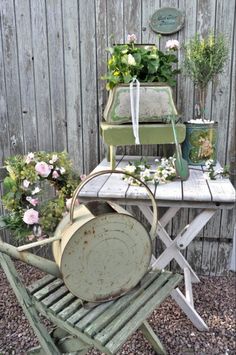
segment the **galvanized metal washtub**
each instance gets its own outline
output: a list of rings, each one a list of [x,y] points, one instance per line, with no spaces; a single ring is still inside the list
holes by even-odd
[[[10,246],[11,252],[7,243],[0,242],[0,251],[5,252],[8,247],[8,254],[21,259],[24,253],[24,261],[45,270],[46,265],[50,266],[48,272],[52,271],[62,278],[69,290],[76,296],[84,300],[92,302],[102,302],[119,297],[135,287],[147,272],[149,268],[152,252],[152,241],[155,236],[157,225],[157,207],[154,196],[147,185],[137,178],[136,180],[145,187],[152,204],[154,216],[150,232],[135,218],[123,208],[113,202],[100,200],[92,201],[87,204],[82,204],[75,208],[77,197],[82,189],[88,182],[97,177],[108,173],[125,174],[121,170],[105,170],[89,175],[76,189],[73,196],[69,215],[65,216],[59,224],[53,237],[46,240],[33,243],[17,248]],[[56,264],[43,258],[39,259],[36,266],[33,254],[23,251],[37,245],[53,242],[53,252]],[[3,250],[2,244],[5,244],[5,250]]]

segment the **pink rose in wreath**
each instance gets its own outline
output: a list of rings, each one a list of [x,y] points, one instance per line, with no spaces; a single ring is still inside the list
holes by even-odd
[[[48,177],[49,173],[50,174],[51,170],[50,166],[47,163],[43,162],[39,162],[35,165],[35,169],[39,176],[40,175],[42,177]]]
[[[38,211],[37,211],[33,209],[30,209],[26,210],[23,217],[23,221],[27,224],[32,225],[38,223],[39,219],[39,215]]]

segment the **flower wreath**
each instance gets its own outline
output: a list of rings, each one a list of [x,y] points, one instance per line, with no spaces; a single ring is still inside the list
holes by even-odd
[[[83,177],[72,171],[72,163],[66,152],[56,153],[37,152],[30,153],[26,156],[18,155],[10,158],[6,160],[5,165],[9,175],[4,180],[4,194],[2,200],[4,206],[9,213],[3,218],[7,228],[12,231],[14,236],[18,239],[25,239],[32,240],[36,238],[40,239],[47,236],[50,236],[59,222],[68,207],[73,192]],[[56,196],[45,200],[43,194],[48,195],[49,186],[52,186],[56,192]],[[44,187],[48,188],[44,191]]]

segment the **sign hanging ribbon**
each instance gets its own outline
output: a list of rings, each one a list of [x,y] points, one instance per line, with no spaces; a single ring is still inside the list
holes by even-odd
[[[135,144],[140,144],[139,135],[139,112],[140,92],[140,82],[135,78],[134,77],[132,81],[130,84],[130,96],[131,110],[132,124],[133,132],[135,139]]]

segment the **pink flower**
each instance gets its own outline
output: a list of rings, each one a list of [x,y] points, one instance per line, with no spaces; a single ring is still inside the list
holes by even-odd
[[[25,162],[28,164],[34,160],[34,153],[30,152],[30,154],[29,152],[25,159]]]
[[[58,172],[55,170],[54,170],[52,174],[52,178],[55,179],[57,179],[59,176]]]
[[[32,233],[30,236],[29,234],[27,238],[29,241],[33,241],[35,238],[35,237]]]
[[[23,179],[23,187],[27,189],[29,187],[30,183],[30,180],[29,182],[26,178],[24,181]]]
[[[48,175],[49,175],[51,171],[50,167],[47,163],[43,162],[39,162],[35,165],[35,169],[39,176],[40,175],[42,177],[48,177]]]
[[[80,175],[81,182],[82,180],[83,182],[86,178],[86,175],[84,174]]]
[[[174,50],[178,50],[180,47],[179,41],[177,40],[168,40],[166,43],[165,48],[168,50],[172,49]]]
[[[131,34],[130,36],[130,33],[127,37],[127,41],[130,43],[136,42],[137,40],[137,38],[135,34]]]
[[[23,217],[23,221],[27,224],[32,225],[38,223],[39,218],[39,214],[38,211],[37,211],[33,209],[30,209],[26,210]]]
[[[72,198],[68,199],[66,199],[66,206],[67,210],[70,210],[72,201]],[[76,199],[75,206],[79,206],[79,202],[78,199]]]
[[[31,203],[34,207],[35,206],[39,203],[38,198],[33,198],[29,196],[27,196],[26,199],[29,203],[30,201],[30,205]]]

